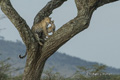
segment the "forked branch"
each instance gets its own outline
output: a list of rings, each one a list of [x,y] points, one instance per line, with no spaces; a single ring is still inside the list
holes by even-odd
[[[50,37],[46,42],[43,47],[42,50],[43,53],[42,54],[43,56],[42,57],[46,59],[48,58],[60,47],[74,36],[85,29],[88,28],[91,18],[91,17],[93,13],[96,9],[104,4],[105,4],[116,1],[118,0],[113,0],[115,1],[111,0],[75,0],[76,6],[78,11],[78,15],[76,17],[65,24],[59,29],[55,32],[55,34]]]

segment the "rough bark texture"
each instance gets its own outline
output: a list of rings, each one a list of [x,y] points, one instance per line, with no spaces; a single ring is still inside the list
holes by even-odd
[[[95,10],[99,7],[105,4],[117,1],[119,0],[75,0],[76,5],[78,12],[77,16],[76,17],[65,24],[59,29],[56,31],[54,35],[53,35],[49,38],[47,40],[44,44],[43,46],[40,46],[37,41],[34,35],[29,27],[26,23],[25,20],[20,17],[20,16],[12,6],[10,2],[10,0],[0,0],[0,5],[2,10],[14,25],[17,29],[20,34],[21,37],[26,46],[27,50],[27,56],[26,67],[25,67],[23,80],[40,80],[41,76],[44,66],[44,65],[46,61],[55,51],[74,36],[85,29],[88,28],[91,18],[92,15]],[[52,14],[52,11],[63,4],[66,0],[51,0],[43,9],[39,11],[39,12],[36,16],[34,20],[34,24],[38,23],[39,22],[45,17],[50,16],[48,15]]]

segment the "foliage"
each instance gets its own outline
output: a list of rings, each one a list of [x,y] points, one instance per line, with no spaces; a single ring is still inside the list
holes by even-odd
[[[11,80],[22,80],[23,75],[17,75],[19,76],[12,77]]]
[[[22,75],[16,76],[14,77],[10,74],[13,72],[15,72],[21,69],[22,68],[13,68],[11,64],[7,62],[11,59],[9,58],[8,58],[4,60],[0,60],[0,80],[22,80]],[[1,56],[1,52],[0,54]]]
[[[87,67],[83,67],[79,66],[78,69],[78,71],[72,76],[72,80],[120,80],[120,75],[113,75],[105,72],[103,71],[107,68],[106,67],[105,65],[93,65],[93,66],[89,68]],[[117,78],[116,79],[116,77],[117,77]]]
[[[51,68],[43,73],[46,75],[41,79],[44,80],[120,80],[120,75],[114,75],[106,73],[104,71],[106,67],[105,65],[94,65],[90,68],[88,68],[79,66],[78,69],[75,74],[74,73],[71,77],[65,78],[67,77],[62,76],[58,73],[54,73],[53,70],[53,68]]]
[[[10,71],[10,67],[11,65],[7,63],[6,62],[11,58],[7,58],[7,59],[0,61],[0,80],[7,80],[8,78],[8,74]]]
[[[56,72],[55,74],[53,71],[54,67],[50,68],[49,69],[49,70],[44,71],[42,80],[63,80],[65,78],[59,74],[61,73]]]
[[[44,71],[44,72],[43,76],[41,80],[120,80],[120,75],[114,75],[106,73],[104,71],[106,67],[105,65],[94,65],[90,67],[88,67],[78,66],[77,69],[78,69],[72,76],[68,77],[66,77],[62,75],[58,72],[54,72],[54,67],[47,69],[49,70]],[[0,61],[0,80],[22,80],[23,75],[19,75],[14,77],[15,76],[10,76],[10,72],[14,70],[11,68],[10,69],[11,65],[6,62],[11,59],[7,58],[9,59],[7,59]],[[20,70],[18,69],[13,69],[16,70]]]

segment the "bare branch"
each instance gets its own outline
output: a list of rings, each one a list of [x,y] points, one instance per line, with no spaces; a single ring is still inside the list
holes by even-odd
[[[98,7],[103,5],[106,4],[118,1],[120,0],[98,0],[99,4],[98,2]]]
[[[43,17],[48,17],[51,13],[52,15],[52,11],[56,8],[60,6],[66,1],[68,0],[51,0],[51,1],[47,3],[45,7],[41,10],[39,12],[36,16],[34,20],[34,24],[38,23],[39,22],[43,19],[45,18]]]
[[[26,23],[24,19],[19,15],[13,7],[10,2],[10,0],[2,0],[1,3],[1,8],[4,13],[14,25],[17,29],[19,32],[21,37],[22,37],[23,41],[27,47],[28,45],[29,44],[33,42],[35,42],[34,36],[33,35],[29,27]]]
[[[89,21],[90,23],[91,16],[93,12],[94,11],[88,11],[91,9],[85,9],[89,7],[85,7],[90,5],[86,4],[83,4],[83,0],[75,0],[76,2],[77,7],[79,12],[78,13],[78,14],[75,18],[71,20],[67,23],[65,24],[59,29],[53,34],[55,35],[53,35],[48,39],[44,45],[42,50],[43,54],[42,53],[43,57],[43,58],[47,59],[49,57],[60,47],[74,36],[85,29],[89,26]]]
[[[59,46],[60,47],[74,36],[85,29],[88,28],[91,18],[91,17],[93,13],[96,9],[97,7],[98,9],[97,3],[99,3],[95,0],[75,0],[76,6],[78,11],[78,15],[72,20],[71,20],[60,28],[60,29],[57,30],[54,35],[53,35],[47,40],[42,49],[42,53],[43,51],[42,56],[44,60],[44,58],[46,59],[52,55],[58,48],[59,50]]]

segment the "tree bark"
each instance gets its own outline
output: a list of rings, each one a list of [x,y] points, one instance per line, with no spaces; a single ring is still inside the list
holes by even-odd
[[[76,5],[78,12],[77,16],[76,17],[65,24],[59,29],[49,38],[46,41],[43,46],[40,46],[31,30],[28,25],[27,25],[25,21],[16,11],[12,6],[10,2],[10,0],[0,0],[0,5],[2,10],[14,25],[20,34],[21,37],[26,46],[27,50],[27,59],[25,68],[24,73],[23,80],[40,80],[42,72],[43,72],[44,65],[47,59],[57,50],[65,43],[73,37],[80,32],[84,30],[89,26],[92,15],[95,10],[99,7],[105,4],[117,1],[119,0],[75,0]],[[66,0],[51,0],[43,9],[39,11],[39,12],[36,16],[34,20],[34,25],[39,22],[45,17],[48,17],[51,13],[52,15],[52,11],[63,4]]]

